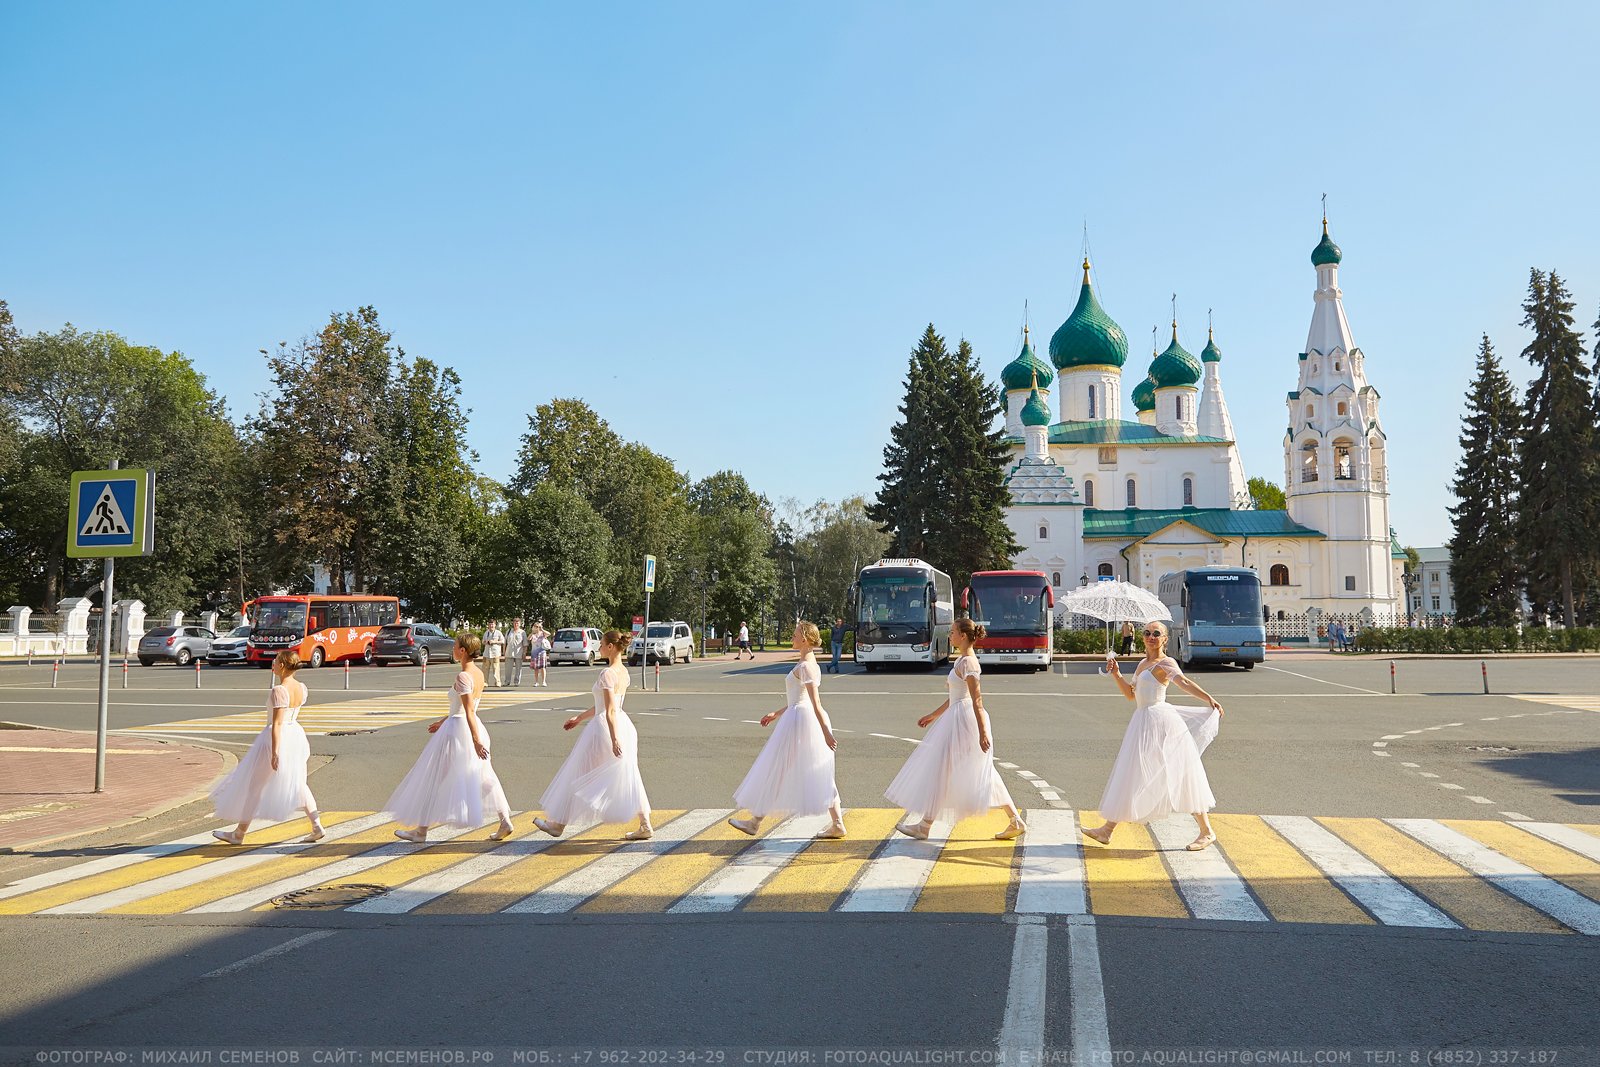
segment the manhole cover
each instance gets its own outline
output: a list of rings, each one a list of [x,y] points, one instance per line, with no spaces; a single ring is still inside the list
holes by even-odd
[[[296,891],[274,898],[271,903],[278,908],[336,908],[358,903],[386,892],[388,887],[371,884],[342,884]]]
[[[329,731],[326,735],[331,737],[348,736],[374,733],[376,730],[368,729],[356,729],[354,730],[347,730]]]
[[[1505,753],[1520,751],[1514,747],[1487,745],[1483,746],[1468,746],[1467,751]]]

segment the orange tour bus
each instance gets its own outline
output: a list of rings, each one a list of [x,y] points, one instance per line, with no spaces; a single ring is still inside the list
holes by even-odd
[[[292,594],[260,596],[245,607],[252,628],[248,643],[248,661],[266,668],[283,648],[294,648],[311,668],[345,660],[371,664],[375,636],[380,627],[397,622],[399,611],[398,598],[385,596]]]

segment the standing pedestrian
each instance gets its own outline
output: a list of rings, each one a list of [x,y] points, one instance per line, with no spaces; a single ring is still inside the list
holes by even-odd
[[[509,803],[490,762],[490,737],[478,714],[486,680],[478,663],[483,646],[480,636],[469,632],[457,635],[451,658],[462,666],[451,688],[449,714],[427,726],[431,736],[415,764],[391,794],[384,808],[403,827],[393,832],[403,840],[423,844],[430,827],[443,825],[474,829],[483,824],[486,811],[498,815],[499,826],[489,839],[502,840],[512,832]]]
[[[839,673],[841,656],[843,651],[845,629],[842,617],[836,617],[830,632],[832,656],[828,670],[833,673]]]
[[[947,677],[947,700],[917,723],[928,731],[884,793],[889,800],[906,809],[906,819],[897,825],[898,831],[916,839],[927,839],[934,819],[958,820],[1000,807],[1008,816],[1008,826],[994,836],[1003,841],[1018,837],[1027,829],[995,766],[988,720],[979,682],[981,667],[973,651],[974,643],[986,634],[985,628],[966,617],[953,623],[949,641],[959,657]],[[921,817],[915,824],[909,820],[913,812]]]
[[[1223,710],[1218,702],[1184,675],[1176,661],[1166,656],[1166,624],[1154,620],[1143,627],[1145,655],[1136,668],[1131,685],[1123,676],[1115,659],[1108,656],[1107,666],[1120,691],[1137,704],[1098,807],[1105,823],[1083,834],[1106,846],[1119,822],[1145,823],[1178,812],[1193,814],[1201,833],[1186,847],[1191,851],[1203,850],[1216,841],[1207,814],[1216,804],[1200,756],[1216,735]],[[1207,703],[1207,708],[1178,707],[1165,701],[1167,686],[1173,683]]]
[[[739,629],[739,648],[743,653],[748,653],[751,660],[755,658],[754,654],[750,647],[749,632],[747,623],[742,620]],[[740,658],[736,654],[736,659]]]
[[[529,647],[529,635],[523,628],[523,621],[520,616],[513,620],[512,629],[506,633],[506,656],[508,661],[510,676],[510,685],[514,688],[520,686],[521,678]]]
[[[212,831],[215,838],[231,845],[241,845],[251,822],[258,819],[284,820],[297,811],[303,811],[310,822],[312,831],[303,841],[314,842],[325,836],[317,805],[307,783],[307,766],[311,748],[298,716],[307,699],[307,688],[294,677],[303,662],[293,649],[283,649],[273,660],[274,683],[268,695],[268,722],[233,770],[210,791],[217,816],[237,823],[233,831]]]
[[[815,836],[824,840],[846,837],[839,794],[835,783],[834,754],[837,743],[819,696],[820,674],[814,655],[820,644],[820,632],[813,622],[796,623],[791,646],[800,654],[799,661],[786,678],[787,705],[762,717],[760,725],[778,724],[734,795],[735,802],[750,813],[750,819],[729,818],[730,826],[754,836],[766,815],[781,812],[799,815],[829,814],[830,825]]]
[[[1127,656],[1132,654],[1136,635],[1136,628],[1134,623],[1130,620],[1124,622],[1121,628],[1121,640],[1120,655]]]
[[[491,619],[487,628],[482,635],[482,654],[487,668],[488,678],[496,687],[503,687],[502,667],[505,644],[504,634],[499,630],[497,620]]]
[[[548,687],[547,672],[548,656],[552,645],[551,636],[545,630],[541,622],[536,622],[530,642],[530,651],[532,659],[533,685],[537,687]]]
[[[568,824],[585,817],[604,823],[638,819],[637,828],[624,835],[626,840],[645,840],[653,836],[650,805],[638,767],[638,737],[636,728],[623,709],[623,699],[631,678],[622,661],[631,638],[616,630],[608,630],[602,638],[601,650],[608,664],[592,687],[593,707],[566,720],[562,728],[569,731],[588,722],[562,766],[539,800],[544,815],[533,820],[539,829],[555,837],[561,836]]]

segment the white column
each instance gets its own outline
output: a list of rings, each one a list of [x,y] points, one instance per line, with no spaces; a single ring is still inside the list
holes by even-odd
[[[63,649],[68,654],[82,654],[88,651],[88,626],[91,604],[87,598],[75,597],[62,599],[58,604],[58,612],[63,618]]]
[[[219,614],[215,611],[206,611],[201,613],[201,626],[216,633]]]
[[[172,613],[168,621],[168,625],[177,628],[184,626],[184,613],[180,611]]]
[[[142,600],[119,600],[114,606],[116,624],[114,650],[130,654],[144,632],[145,606]]]

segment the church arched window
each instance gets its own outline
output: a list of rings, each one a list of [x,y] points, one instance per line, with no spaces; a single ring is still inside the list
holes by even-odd
[[[1185,476],[1183,480],[1182,485],[1183,492],[1182,495],[1184,506],[1193,506],[1194,502],[1194,485],[1193,478]]]
[[[1303,483],[1318,482],[1318,451],[1316,442],[1308,441],[1301,448],[1301,479]]]
[[[1341,371],[1342,365],[1340,361],[1336,361],[1334,366],[1335,372]]]
[[[1311,404],[1307,404],[1305,410],[1305,416],[1307,420],[1311,420],[1314,416],[1314,406]]]
[[[1061,574],[1058,570],[1052,573],[1052,586],[1056,588],[1061,588]]]
[[[1129,508],[1137,507],[1136,488],[1136,484],[1134,479],[1130,478],[1126,482],[1126,506]]]
[[[1114,577],[1114,572],[1112,564],[1108,563],[1101,563],[1098,567],[1097,575],[1105,577]]]
[[[1093,481],[1086,479],[1084,483],[1084,496],[1085,504],[1091,507],[1095,506],[1095,498],[1094,485]]]
[[[1283,564],[1275,564],[1270,568],[1269,581],[1270,586],[1289,586],[1289,572],[1287,566]]]
[[[1093,383],[1088,386],[1088,418],[1094,421],[1097,417],[1097,406],[1096,387]]]
[[[1333,447],[1335,469],[1334,476],[1337,480],[1349,480],[1353,478],[1352,449],[1352,444],[1350,440],[1342,438],[1335,440]]]
[[[1038,539],[1042,541],[1048,539],[1048,525],[1042,522],[1038,527]]]

